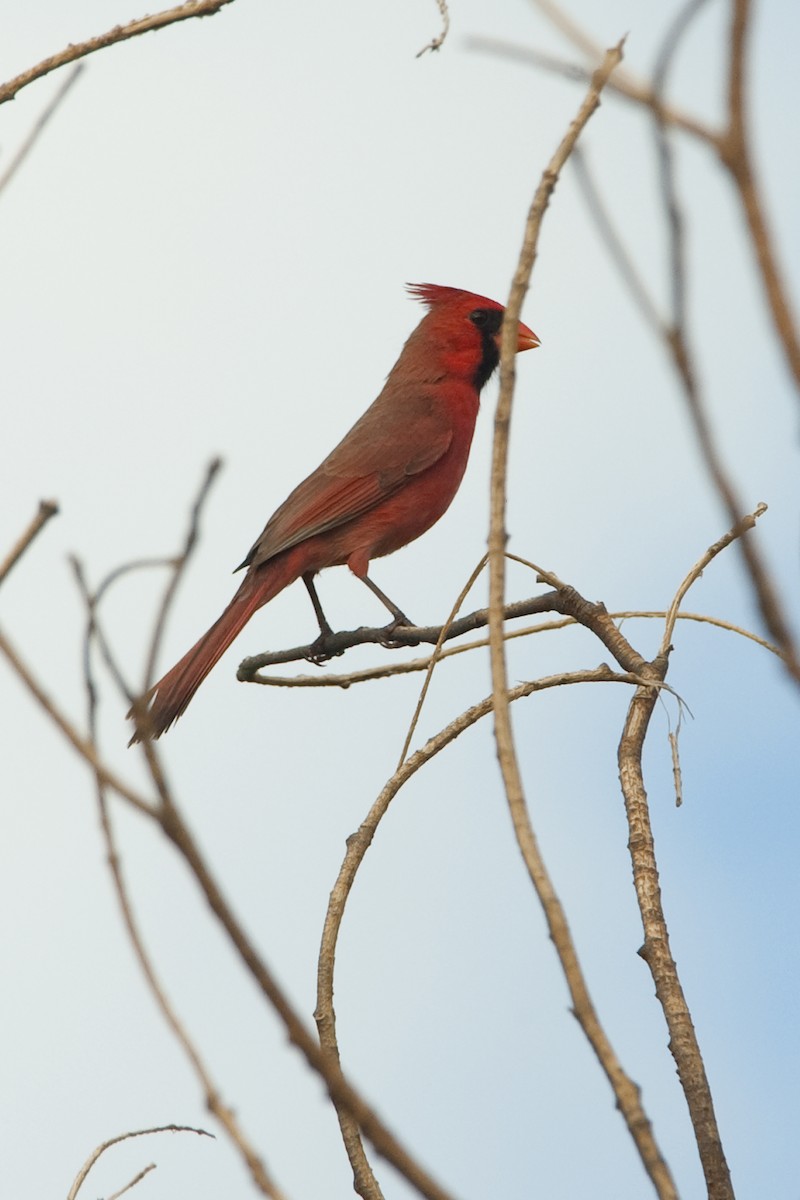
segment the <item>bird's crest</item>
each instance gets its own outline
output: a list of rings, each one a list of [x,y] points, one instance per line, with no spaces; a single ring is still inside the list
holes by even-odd
[[[502,307],[494,301],[460,289],[427,283],[419,284],[406,284],[407,289],[411,296],[426,305],[429,309],[455,301],[462,301],[479,302],[481,306],[500,309]]]

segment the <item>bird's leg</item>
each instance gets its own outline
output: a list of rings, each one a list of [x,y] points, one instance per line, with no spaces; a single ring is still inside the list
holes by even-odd
[[[303,575],[302,578],[308,592],[318,623],[321,635],[326,636],[332,634],[333,631],[323,611],[313,579],[313,574],[309,572]]]
[[[358,576],[362,581],[384,605],[392,615],[394,619],[385,629],[386,638],[383,645],[394,647],[409,644],[405,642],[401,643],[392,642],[391,635],[397,628],[415,625],[402,611],[366,574]]]
[[[307,660],[317,665],[321,665],[334,656],[326,647],[327,639],[333,635],[333,631],[324,613],[313,579],[313,573],[309,572],[303,575],[302,578],[311,600],[320,630],[320,634],[311,647]]]

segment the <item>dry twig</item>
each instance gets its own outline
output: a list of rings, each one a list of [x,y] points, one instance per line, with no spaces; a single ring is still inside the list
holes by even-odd
[[[442,29],[439,35],[436,36],[417,53],[416,58],[422,57],[425,53],[437,51],[441,48],[448,34],[450,25],[450,18],[447,0],[436,0],[437,5],[442,19]]]
[[[490,695],[461,714],[402,763],[383,788],[356,832],[347,839],[347,851],[330,896],[324,924],[318,960],[316,1009],[314,1015],[322,1048],[337,1064],[340,1060],[334,1003],[334,979],[337,944],[346,905],[359,869],[391,802],[408,780],[427,763],[478,721],[492,713],[495,699]],[[339,1104],[333,1096],[344,1141],[354,1173],[354,1189],[366,1200],[377,1200],[382,1194],[363,1149],[357,1123],[348,1107]],[[553,688],[585,683],[640,683],[639,675],[614,672],[605,664],[593,670],[563,673],[518,685],[508,693],[509,703]]]
[[[47,522],[59,512],[58,505],[53,501],[41,501],[37,513],[17,542],[12,548],[0,565],[0,586],[2,584]]]
[[[214,1137],[208,1131],[195,1127],[171,1124],[169,1125],[129,1131],[111,1138],[97,1146],[83,1165],[75,1178],[68,1193],[67,1200],[76,1200],[79,1191],[92,1168],[104,1152],[113,1146],[129,1139],[165,1132],[191,1132],[201,1136]],[[127,1185],[129,1189],[137,1180],[135,1180]]]
[[[733,1190],[714,1110],[713,1100],[696,1034],[671,950],[661,894],[648,802],[643,778],[642,757],[644,742],[658,694],[651,687],[639,687],[630,704],[618,750],[618,764],[629,829],[629,843],[635,887],[645,938],[640,954],[649,966],[670,1034],[670,1046],[687,1102],[710,1200],[733,1200]],[[704,568],[725,548],[754,526],[764,507],[759,507],[710,547],[683,580],[668,611],[661,651],[649,667],[648,676],[663,683],[668,666],[671,637],[680,603],[693,582],[699,578]],[[676,795],[681,800],[680,771],[676,761],[675,746],[671,739]]]
[[[160,29],[188,19],[212,16],[233,0],[187,0],[184,4],[117,26],[105,33],[76,44],[71,44],[15,77],[0,86],[0,104],[11,100],[24,88],[36,80],[61,67],[102,49],[151,31]]]
[[[491,518],[489,538],[490,572],[490,647],[497,754],[518,845],[540,902],[570,991],[574,1013],[597,1056],[613,1090],[615,1098],[653,1186],[661,1200],[676,1200],[677,1193],[668,1167],[656,1143],[650,1123],[642,1107],[638,1087],[624,1071],[600,1023],[584,979],[565,914],[545,866],[529,816],[512,735],[508,698],[508,683],[503,634],[506,535],[505,524],[507,459],[515,373],[514,358],[514,334],[534,262],[541,221],[561,170],[586,123],[598,107],[602,90],[621,58],[623,42],[607,53],[595,74],[581,108],[544,173],[529,211],[522,248],[504,317],[500,369],[500,393],[495,414],[491,490]]]
[[[13,156],[10,162],[0,176],[0,193],[7,186],[30,152],[43,131],[48,122],[65,98],[84,68],[83,63],[78,63],[62,82],[45,108],[36,120],[28,134]]]
[[[101,826],[107,850],[107,859],[124,924],[135,955],[152,995],[168,1026],[189,1061],[204,1092],[207,1109],[220,1123],[243,1160],[256,1187],[269,1200],[286,1200],[285,1194],[270,1175],[263,1160],[243,1130],[233,1109],[225,1103],[202,1057],[164,989],[145,944],[135,916],[118,849],[105,785],[101,777],[96,775],[96,789]],[[91,742],[96,748],[96,724],[98,692],[92,670],[91,657],[92,643],[97,640],[104,659],[124,694],[128,691],[97,619],[98,604],[113,582],[125,575],[125,568],[115,571],[92,593],[88,590],[80,563],[73,559],[76,576],[87,610],[87,626],[84,649],[84,671]],[[193,510],[189,536],[184,553],[176,562],[174,580],[187,560],[195,541],[200,508],[211,480],[208,475]],[[164,615],[173,591],[169,586],[159,615]],[[128,1190],[142,1178],[141,1174],[122,1191]]]

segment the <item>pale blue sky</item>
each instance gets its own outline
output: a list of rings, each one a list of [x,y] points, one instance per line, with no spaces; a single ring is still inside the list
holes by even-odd
[[[371,402],[422,310],[404,295],[404,281],[431,281],[506,297],[532,191],[581,98],[580,86],[468,50],[467,36],[484,33],[570,56],[526,0],[453,2],[451,38],[439,56],[414,57],[440,26],[433,2],[277,5],[238,0],[221,13],[97,54],[0,202],[3,452],[0,480],[0,556],[46,496],[63,509],[3,588],[0,621],[62,705],[82,713],[81,608],[65,556],[79,553],[93,582],[123,560],[176,552],[204,466],[217,453],[226,461],[203,518],[203,537],[172,612],[161,665],[169,666],[219,613],[233,590],[232,572],[274,508]],[[488,722],[463,737],[398,795],[357,880],[340,941],[336,997],[343,1061],[384,1117],[457,1197],[637,1200],[651,1193],[604,1079],[568,1010],[568,997],[511,834]],[[798,1113],[798,704],[777,663],[757,646],[715,629],[681,623],[669,679],[694,712],[681,734],[685,805],[675,810],[667,738],[674,704],[656,712],[645,761],[670,935],[703,1049],[738,1196],[797,1200],[792,1141]],[[120,927],[88,774],[1,665],[2,1048],[0,1194],[16,1198],[61,1195],[94,1145],[126,1129],[168,1122],[210,1124],[193,1077],[153,1005]],[[689,567],[728,525],[701,466],[670,370],[605,256],[567,169],[548,212],[524,316],[543,346],[519,360],[507,518],[512,547],[613,608],[664,608]],[[238,913],[309,1022],[320,927],[346,842],[394,767],[421,683],[418,676],[336,692],[278,692],[235,683],[241,657],[309,639],[314,617],[298,585],[253,619],[163,746],[170,780]],[[636,1081],[684,1200],[706,1194],[662,1019],[644,963],[614,757],[628,696],[619,686],[525,700],[513,715],[532,818],[567,911],[595,1001],[623,1064]],[[119,810],[119,834],[134,901],[163,980],[222,1088],[291,1200],[352,1196],[349,1166],[320,1089],[228,950],[181,864],[140,818]],[[732,190],[704,149],[678,143],[692,257],[690,311],[709,411],[747,509],[769,502],[758,536],[794,613],[798,594],[798,406],[771,333]],[[800,9],[788,2],[757,6],[752,57],[753,132],[777,243],[796,291],[800,194],[794,133]],[[485,547],[493,385],[486,389],[469,472],[451,512],[422,541],[374,567],[374,578],[419,622],[441,621]],[[584,142],[609,203],[654,292],[666,296],[665,243],[645,116],[607,97]],[[140,1196],[248,1197],[251,1187],[222,1135],[129,1144],[105,1156],[83,1194],[110,1194],[151,1159],[159,1163]],[[1,78],[134,14],[116,1],[7,4],[0,42]],[[672,96],[712,121],[721,113],[725,4],[708,5],[677,64]],[[154,572],[118,584],[104,607],[109,631],[126,669],[138,678],[162,579]],[[662,12],[635,0],[570,7],[607,44],[628,32],[627,66],[646,73],[666,23]],[[608,655],[581,630],[516,642],[509,654],[512,680],[598,663]],[[416,744],[489,690],[487,658],[479,653],[439,669]],[[709,567],[685,606],[760,629],[735,551]],[[331,621],[340,628],[384,619],[365,590],[340,569],[319,583]],[[60,81],[52,75],[0,109],[0,170]],[[139,758],[126,750],[122,703],[107,680],[101,735],[110,763],[143,781]],[[661,629],[629,624],[630,639],[652,654]],[[387,1200],[411,1191],[378,1162]],[[509,594],[530,594],[530,574],[512,569]],[[347,663],[364,666],[385,656],[365,649]]]

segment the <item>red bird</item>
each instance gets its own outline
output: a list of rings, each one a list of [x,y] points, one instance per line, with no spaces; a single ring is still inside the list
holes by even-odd
[[[329,631],[312,580],[322,568],[345,564],[387,605],[397,623],[408,623],[401,612],[367,576],[371,559],[391,554],[427,531],[448,510],[464,474],[479,407],[479,393],[498,365],[503,307],[490,299],[455,288],[421,284],[408,286],[411,294],[425,304],[429,311],[409,337],[379,396],[322,464],[296,488],[274,514],[240,566],[248,569],[235,595],[220,617],[192,648],[149,692],[147,734],[158,738],[182,715],[197,689],[252,615],[295,580],[302,577],[310,594],[323,635]],[[517,352],[539,346],[539,338],[523,323],[518,324]]]

